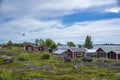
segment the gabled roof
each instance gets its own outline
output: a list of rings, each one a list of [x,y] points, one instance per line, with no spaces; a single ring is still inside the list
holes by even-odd
[[[69,49],[73,52],[86,52],[88,50],[85,48],[81,48],[73,47]]]
[[[120,51],[113,51],[117,54],[120,54]]]
[[[110,46],[106,46],[108,47],[101,47],[101,49],[105,51],[107,53],[111,51],[120,51],[120,47]]]
[[[35,47],[36,47],[36,46],[32,44],[28,44],[25,46],[30,46],[28,45]]]
[[[108,47],[101,47],[102,50],[106,53],[110,52],[111,50],[112,52],[112,48]]]
[[[116,54],[120,54],[120,51],[112,51]]]
[[[58,54],[58,55],[62,54],[67,50],[57,50],[52,53],[54,54]]]

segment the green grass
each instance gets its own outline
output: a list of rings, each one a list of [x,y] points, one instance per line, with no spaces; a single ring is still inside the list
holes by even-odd
[[[16,54],[24,52],[24,48],[22,47],[14,47],[11,49],[6,48],[0,49],[0,51],[4,52],[15,53]]]
[[[48,52],[39,52],[27,53],[23,53],[22,48],[13,48],[12,51],[8,49],[3,50],[1,51],[5,51],[9,52],[9,51],[13,53],[15,50],[15,53],[18,52],[22,53],[20,54],[15,57],[14,56],[14,61],[11,63],[2,65],[2,64],[0,64],[0,66],[6,68],[4,69],[0,69],[0,79],[7,80],[25,80],[29,78],[44,78],[48,80],[91,80],[92,78],[96,78],[98,80],[102,80],[100,79],[105,78],[109,80],[120,80],[120,75],[116,74],[116,73],[120,72],[120,70],[116,69],[109,68],[103,67],[96,67],[91,64],[97,64],[97,60],[96,58],[89,64],[84,65],[77,69],[74,69],[73,67],[76,63],[81,62],[81,58],[77,59],[72,62],[65,63],[63,59],[59,60],[55,55],[47,53]],[[24,70],[11,70],[11,68],[20,68],[28,65],[32,66],[41,67],[46,65],[49,66],[49,70],[43,71],[45,70],[28,70],[30,69]],[[49,59],[45,59],[41,58],[44,54],[49,54]],[[4,58],[2,57],[0,57],[0,63],[1,63],[3,62]],[[109,61],[111,61],[110,59]],[[53,71],[50,71],[51,70]]]

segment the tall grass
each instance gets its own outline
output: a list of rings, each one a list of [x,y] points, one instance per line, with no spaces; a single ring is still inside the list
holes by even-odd
[[[23,54],[21,54],[16,58],[21,61],[26,61],[30,60],[29,55],[30,54],[21,53]]]

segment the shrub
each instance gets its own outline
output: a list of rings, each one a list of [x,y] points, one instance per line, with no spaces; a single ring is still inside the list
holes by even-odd
[[[0,56],[0,64],[4,62],[6,59]]]
[[[27,54],[23,54],[19,55],[17,59],[21,61],[28,61],[29,59],[29,55]]]
[[[6,71],[0,71],[0,80],[12,80],[11,77],[11,73],[12,72],[8,71],[4,70]]]
[[[50,55],[48,54],[44,54],[40,57],[43,59],[49,59],[50,57]]]

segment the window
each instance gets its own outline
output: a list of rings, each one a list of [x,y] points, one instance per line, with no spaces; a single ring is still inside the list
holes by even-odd
[[[77,56],[82,56],[82,54],[81,53],[77,53]]]

